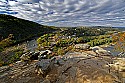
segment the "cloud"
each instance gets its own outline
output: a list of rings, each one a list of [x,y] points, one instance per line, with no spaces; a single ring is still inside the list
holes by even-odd
[[[109,25],[116,26],[125,26],[125,8],[124,3],[125,5],[125,0],[87,0],[0,0],[0,13],[4,13],[13,15],[14,16],[36,22],[47,25],[64,26],[84,26],[95,26],[100,25],[105,26]]]
[[[17,0],[15,1],[26,3],[39,3],[40,0]]]

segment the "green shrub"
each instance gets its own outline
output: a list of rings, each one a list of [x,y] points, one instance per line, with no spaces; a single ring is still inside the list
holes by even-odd
[[[1,45],[0,50],[1,53],[4,49]]]
[[[64,49],[63,48],[59,48],[57,52],[58,55],[64,55],[65,53]]]
[[[106,38],[102,39],[96,39],[92,40],[89,42],[88,43],[89,45],[93,47],[94,46],[96,46],[105,44],[109,44],[113,41],[112,40],[111,38]]]
[[[20,57],[23,53],[23,51],[17,51],[19,52],[15,52],[14,55],[12,55],[8,63],[8,64],[13,63],[20,60]]]
[[[3,66],[4,65],[4,61],[0,58],[0,66]]]
[[[14,38],[13,35],[14,34],[11,34],[7,37],[9,38],[6,38],[1,41],[0,42],[0,47],[1,45],[0,49],[4,48],[3,49],[5,48],[3,47],[7,47],[13,44],[14,43],[16,42],[12,39]]]

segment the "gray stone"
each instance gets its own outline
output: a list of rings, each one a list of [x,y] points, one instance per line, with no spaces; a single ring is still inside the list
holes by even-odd
[[[54,67],[55,59],[43,59],[36,64],[36,72],[39,74],[46,75],[46,73],[47,73]]]
[[[24,54],[19,58],[23,61],[36,60],[38,59],[39,53],[40,52],[28,52]]]
[[[40,56],[47,54],[47,51],[40,51]]]
[[[75,47],[76,49],[87,50],[90,48],[90,45],[86,44],[76,44]]]
[[[117,58],[117,60],[112,64],[108,64],[116,70],[123,72],[125,72],[125,58]]]
[[[98,46],[93,47],[91,49],[98,55],[105,56],[109,56],[113,54],[111,52],[104,49]]]
[[[23,62],[24,61],[31,59],[30,58],[29,54],[31,53],[27,53],[23,54],[20,58]]]
[[[47,79],[42,82],[39,83],[52,83]]]
[[[41,55],[51,54],[53,52],[49,50],[44,50],[46,51],[40,51],[40,55],[43,56]]]
[[[51,54],[53,52],[49,50],[45,50],[47,51],[47,54]]]

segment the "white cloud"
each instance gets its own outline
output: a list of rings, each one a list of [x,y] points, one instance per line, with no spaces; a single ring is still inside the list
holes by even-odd
[[[104,25],[121,26],[125,26],[125,22],[124,24],[125,18],[125,0],[87,0],[19,0],[13,1],[15,0],[9,0],[9,2],[8,2],[5,0],[1,0],[0,3],[0,13],[2,12],[9,13],[8,9],[12,11],[10,12],[19,12],[16,14],[11,14],[18,17],[36,22],[47,25],[65,26],[76,26],[86,25],[90,26],[99,25]]]

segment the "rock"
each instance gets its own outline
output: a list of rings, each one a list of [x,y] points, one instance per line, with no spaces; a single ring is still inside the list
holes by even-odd
[[[66,61],[64,65],[60,67],[59,66],[58,72],[59,74],[63,74],[64,73],[70,68],[73,66],[73,62],[68,60],[69,61]]]
[[[47,59],[49,54],[53,53],[51,52],[53,51],[47,50],[45,51],[41,51],[38,57],[39,60],[43,59]]]
[[[119,57],[125,57],[125,52],[122,52],[117,55]]]
[[[43,59],[47,59],[47,55],[40,56],[39,54],[38,59],[40,61]]]
[[[100,56],[100,55],[103,56],[108,56],[112,55],[111,52],[104,49],[98,46],[93,47],[91,48],[96,54]]]
[[[46,51],[40,51],[40,56],[46,55],[48,52]]]
[[[51,54],[53,52],[49,50],[45,50],[47,51],[47,54]]]
[[[30,59],[30,53],[26,53],[24,54],[19,58],[23,61],[26,61]]]
[[[45,75],[54,67],[55,59],[43,59],[37,63],[36,66],[36,71],[38,74],[42,74],[43,76],[47,76]]]
[[[38,59],[39,53],[40,52],[28,52],[24,54],[19,58],[23,61],[36,60]]]
[[[90,48],[94,51],[99,50],[104,50],[104,49],[98,46],[95,46],[93,47]]]
[[[24,61],[34,60],[38,60],[39,58],[39,60],[43,59],[47,59],[47,55],[51,54],[52,52],[49,50],[45,50],[47,51],[43,51],[33,52],[35,51],[31,52],[27,52],[20,57],[21,60]]]
[[[44,50],[46,51],[40,51],[40,55],[43,56],[41,55],[51,54],[53,52],[49,50]]]
[[[60,65],[64,65],[65,63],[66,62],[62,59],[58,59],[60,60],[57,60],[57,64]]]
[[[17,61],[16,64],[22,63],[21,62],[21,61]]]
[[[90,45],[86,44],[76,44],[75,47],[76,49],[87,50],[90,48]]]
[[[39,52],[34,52],[30,57],[31,60],[38,60]]]
[[[125,72],[125,58],[119,58],[114,62],[116,63],[110,64],[108,64],[116,70],[123,72]]]
[[[38,60],[47,59],[48,59],[49,54],[51,54],[53,52],[49,50],[44,50],[46,51],[40,51],[38,58]]]
[[[64,60],[75,58],[80,59],[92,57],[92,56],[84,52],[68,52],[63,56]]]
[[[97,50],[95,51],[98,55],[105,56],[110,56],[111,54],[111,53],[105,50]]]
[[[116,77],[121,76],[121,75],[115,73],[114,69],[111,68],[111,66],[103,66],[106,65],[113,60],[114,60],[107,56],[101,59],[99,58],[101,57],[94,57],[90,59],[91,55],[89,57],[89,52],[88,54],[85,52],[70,52],[65,56],[56,56],[50,59],[41,59],[41,61],[37,62],[33,62],[28,65],[22,65],[26,62],[18,62],[8,69],[8,67],[2,68],[0,68],[1,72],[0,70],[1,75],[0,77],[2,77],[0,80],[1,83],[11,83],[9,82],[16,83],[21,83],[25,82],[34,83],[101,83],[117,83],[119,82],[114,82],[115,79],[115,81],[120,80]],[[121,66],[121,70],[124,71],[123,69],[125,65],[125,59],[120,59],[122,58],[118,59],[117,60],[113,65],[116,64],[114,65],[120,64]],[[35,69],[38,74],[43,74],[38,76],[34,73]],[[66,58],[68,59],[64,60],[66,56]],[[111,69],[110,73],[109,70],[109,69]],[[122,62],[119,61],[123,60],[122,61]],[[6,69],[5,70],[5,71],[2,70]],[[27,55],[29,54],[28,52]],[[59,64],[61,65],[58,65]]]
[[[48,59],[44,59],[40,61],[36,64],[36,72],[39,74],[43,74],[48,71],[48,69],[50,64],[50,60]]]
[[[40,51],[40,53],[38,57],[38,59],[39,61],[43,59],[47,59],[47,55],[45,55],[49,52],[45,51]]]
[[[11,67],[7,66],[3,66],[1,67],[0,68],[0,73],[1,73],[9,69]]]
[[[52,83],[47,79],[42,82],[39,83]]]

